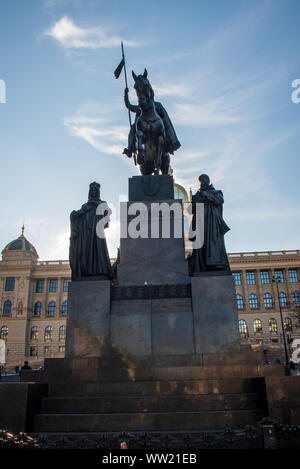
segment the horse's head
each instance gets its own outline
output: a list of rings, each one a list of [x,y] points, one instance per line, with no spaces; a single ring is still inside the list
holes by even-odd
[[[154,93],[151,85],[147,77],[148,76],[147,71],[145,68],[143,75],[139,75],[137,76],[132,70],[132,75],[135,82],[134,88],[135,88],[137,95],[139,103],[139,105],[143,111],[146,111],[154,100]]]

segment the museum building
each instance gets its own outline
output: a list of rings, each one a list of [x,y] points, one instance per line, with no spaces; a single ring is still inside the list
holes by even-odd
[[[39,261],[36,248],[25,238],[23,228],[21,235],[10,243],[3,249],[0,264],[0,338],[6,341],[6,366],[21,364],[26,359],[35,364],[47,357],[65,357],[66,320],[68,312],[68,290],[71,274],[68,260],[46,261]],[[282,314],[287,340],[300,338],[300,250],[227,253],[235,283],[241,343],[253,347],[257,344],[263,344],[269,347],[283,344],[280,310]],[[278,283],[274,282],[275,277]]]

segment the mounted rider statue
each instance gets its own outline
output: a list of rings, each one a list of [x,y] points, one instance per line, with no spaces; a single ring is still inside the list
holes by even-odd
[[[135,121],[131,126],[128,139],[128,148],[124,149],[123,153],[130,157],[134,156],[137,160],[142,175],[160,174],[168,174],[170,159],[170,154],[173,154],[181,145],[177,137],[170,119],[162,104],[154,100],[154,92],[147,76],[146,68],[143,75],[136,75],[132,70],[132,75],[135,82],[134,88],[135,88],[138,100],[138,105],[132,105],[129,100],[127,86],[125,89],[124,101],[128,110],[136,114]]]

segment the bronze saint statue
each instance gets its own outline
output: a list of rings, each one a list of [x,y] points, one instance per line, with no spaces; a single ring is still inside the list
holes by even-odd
[[[159,174],[160,170],[162,174],[168,174],[170,159],[170,154],[172,154],[181,146],[169,117],[162,104],[154,100],[154,92],[148,78],[147,70],[145,69],[144,74],[137,76],[133,71],[132,73],[135,83],[134,87],[138,98],[138,105],[132,105],[129,100],[128,95],[129,89],[126,87],[124,96],[125,104],[129,111],[136,114],[135,122],[131,127],[128,139],[128,148],[124,149],[123,153],[130,157],[137,155],[137,162],[140,166],[141,175]]]
[[[210,177],[203,173],[199,178],[200,188],[192,197],[192,209],[193,213],[192,228],[195,233],[196,225],[196,203],[204,203],[204,241],[203,246],[199,249],[194,249],[189,260],[190,264],[190,272],[193,274],[204,271],[230,271],[224,240],[224,236],[230,229],[223,219],[222,209],[224,201],[223,194],[221,190],[215,190],[214,186],[210,183]],[[189,239],[193,241],[195,237]]]
[[[76,280],[111,279],[113,275],[106,242],[104,235],[104,230],[102,230],[104,236],[99,236],[99,230],[97,230],[97,224],[108,212],[103,205],[102,215],[96,214],[99,204],[107,204],[100,199],[100,184],[93,182],[90,186],[88,198],[88,202],[82,205],[81,209],[77,211],[72,211],[70,216],[71,228],[70,245],[69,256],[72,275],[72,281]],[[109,227],[107,222],[104,228]]]

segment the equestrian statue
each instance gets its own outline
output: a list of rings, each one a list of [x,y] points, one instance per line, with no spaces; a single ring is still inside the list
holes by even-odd
[[[132,75],[135,83],[134,86],[138,100],[138,105],[131,105],[128,95],[129,91],[126,85],[124,97],[125,104],[128,110],[136,114],[135,122],[131,125],[128,140],[128,148],[124,149],[123,153],[130,157],[134,156],[134,160],[139,164],[141,175],[149,175],[153,174],[157,175],[161,172],[163,174],[168,174],[170,161],[170,154],[173,154],[181,145],[177,137],[169,116],[161,103],[154,100],[154,91],[147,77],[148,74],[145,68],[143,75],[136,75],[132,70]]]

